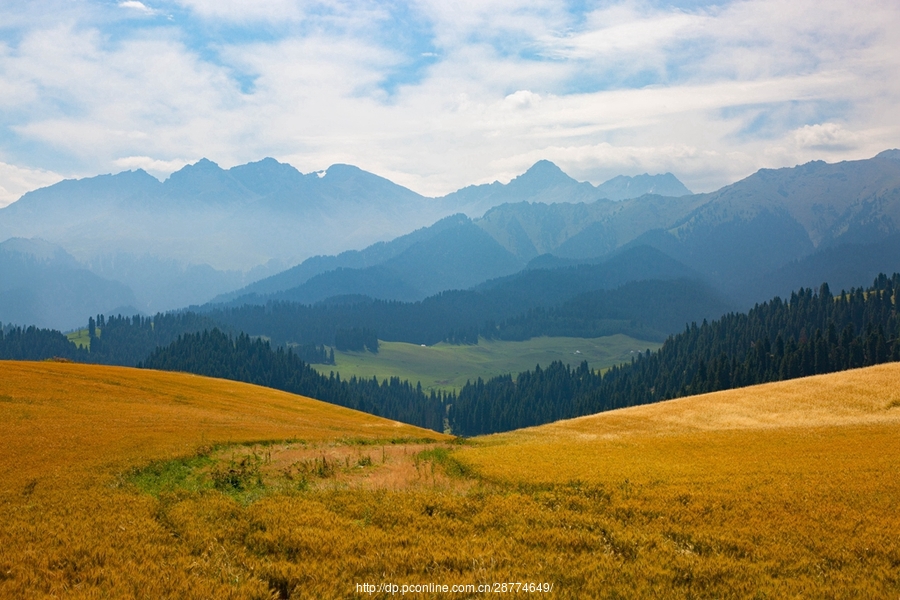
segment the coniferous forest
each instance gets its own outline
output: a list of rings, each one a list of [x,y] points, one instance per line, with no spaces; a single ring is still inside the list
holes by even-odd
[[[352,349],[373,348],[362,342],[364,332],[376,334],[378,340],[432,345],[441,342],[477,344],[479,337],[504,340],[522,340],[538,335],[562,335],[574,337],[592,337],[621,333],[644,339],[661,341],[682,327],[685,321],[723,313],[731,307],[717,292],[697,280],[687,279],[636,281],[626,283],[615,289],[572,290],[563,285],[582,272],[574,269],[563,282],[552,279],[553,271],[533,270],[526,282],[483,290],[453,290],[440,293],[417,302],[386,301],[356,296],[338,298],[310,305],[275,300],[264,305],[211,308],[203,314],[224,329],[265,336],[276,344],[295,342],[332,345]],[[562,285],[563,290],[552,293],[543,288]]]
[[[526,372],[470,382],[456,394],[427,394],[417,385],[394,378],[386,381],[341,379],[338,373],[326,378],[309,367],[310,361],[292,348],[273,347],[265,340],[220,331],[208,317],[190,314],[158,316],[154,319],[118,318],[90,320],[91,352],[78,349],[57,331],[6,327],[0,334],[0,358],[39,359],[54,356],[78,361],[136,365],[143,355],[142,367],[183,371],[265,385],[437,430],[450,426],[453,433],[466,436],[503,431],[623,407],[649,403],[684,396],[849,369],[900,360],[900,319],[897,312],[897,293],[900,288],[900,273],[889,277],[881,274],[871,287],[833,295],[826,284],[817,290],[801,289],[785,300],[778,298],[756,306],[747,313],[730,313],[717,320],[688,325],[683,332],[669,337],[659,351],[639,355],[632,363],[614,367],[603,373],[589,369],[585,363],[575,369],[558,362]],[[345,342],[377,351],[377,339],[372,330],[347,328]],[[548,310],[511,324],[545,322],[556,328],[567,322],[567,312]],[[312,356],[321,358],[326,348],[313,346]],[[542,330],[537,326],[531,330],[537,336]]]
[[[0,360],[45,360],[51,358],[56,358],[81,362],[92,362],[88,350],[81,349],[67,339],[65,335],[56,330],[39,328],[32,326],[26,327],[6,326],[0,328]]]
[[[889,278],[881,274],[870,289],[856,289],[835,297],[824,284],[817,293],[810,289],[801,289],[785,301],[778,298],[755,307],[746,314],[730,314],[710,323],[692,324],[683,332],[668,339],[659,351],[640,356],[630,364],[612,368],[601,375],[582,366],[573,370],[559,362],[511,377],[499,377],[465,386],[451,407],[449,418],[456,432],[475,435],[530,426],[565,418],[686,396],[873,365],[900,359],[900,323],[896,304],[900,275]]]
[[[353,378],[343,380],[333,372],[329,378],[314,370],[290,349],[278,348],[273,350],[268,342],[242,334],[234,338],[216,329],[199,333],[182,335],[170,345],[156,350],[139,367],[163,370],[182,371],[255,384],[278,389],[438,431],[444,428],[444,408],[448,395],[435,393],[425,394],[420,387],[394,377],[379,383],[376,379],[369,380]]]

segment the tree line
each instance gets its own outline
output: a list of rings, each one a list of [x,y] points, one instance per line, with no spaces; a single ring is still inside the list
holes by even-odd
[[[691,321],[725,313],[729,305],[710,287],[695,279],[631,281],[616,288],[574,292],[571,297],[558,290],[555,295],[513,283],[488,290],[446,291],[418,302],[387,301],[356,297],[310,305],[278,301],[265,304],[211,309],[203,314],[224,329],[266,336],[275,344],[299,342],[377,351],[371,344],[359,343],[364,332],[370,332],[372,344],[377,340],[432,345],[442,341],[459,344],[477,344],[479,338],[510,340],[521,340],[542,335],[593,337],[622,333],[643,339],[661,341]]]
[[[826,284],[817,291],[802,288],[785,301],[778,298],[756,306],[746,314],[731,313],[717,320],[688,326],[682,333],[670,337],[656,353],[639,354],[633,363],[614,367],[602,374],[587,368],[586,363],[574,369],[559,362],[519,374],[515,379],[507,375],[465,385],[449,410],[449,420],[458,434],[475,435],[530,426],[554,420],[703,393],[844,370],[900,360],[900,319],[897,312],[897,293],[900,288],[900,274],[889,278],[881,274],[870,289],[853,289],[834,297]]]
[[[96,319],[91,330],[91,352],[77,348],[58,331],[10,327],[0,330],[0,357],[37,360],[54,356],[86,362],[109,362],[145,352],[142,367],[182,371],[261,384],[441,431],[448,425],[458,435],[469,436],[520,428],[593,413],[684,396],[849,369],[900,360],[900,320],[897,309],[900,273],[889,277],[881,274],[871,287],[833,295],[826,284],[817,290],[801,289],[785,300],[775,298],[744,313],[731,313],[711,322],[692,323],[677,335],[670,336],[658,351],[639,354],[631,363],[610,368],[604,374],[588,368],[586,363],[574,368],[558,362],[518,374],[468,382],[457,394],[425,393],[420,386],[394,378],[382,381],[320,375],[293,348],[273,347],[267,340],[220,331],[208,315],[183,314],[158,317],[159,321],[141,318]],[[358,329],[358,339],[369,339],[375,332]],[[201,331],[175,332],[196,327]],[[175,339],[164,345],[167,336]]]
[[[186,372],[256,384],[310,397],[334,404],[439,431],[444,429],[445,404],[452,400],[452,394],[432,392],[425,394],[421,387],[393,376],[380,382],[376,379],[341,379],[339,374],[322,375],[307,364],[290,348],[272,348],[269,342],[243,334],[233,337],[217,329],[185,334],[167,347],[157,349],[145,360],[137,365],[143,368]]]
[[[90,356],[87,350],[78,347],[63,334],[56,330],[38,328],[34,326],[23,327],[8,325],[0,328],[0,360],[28,360],[37,361],[52,358],[60,358],[77,362],[90,362]]]

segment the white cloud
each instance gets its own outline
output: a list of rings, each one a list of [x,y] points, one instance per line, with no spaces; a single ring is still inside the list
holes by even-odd
[[[625,55],[632,61],[635,55],[659,58],[661,47],[683,39],[702,31],[709,18],[702,14],[690,14],[675,10],[643,12],[628,4],[621,4],[607,7],[589,14],[587,27],[582,30],[561,36],[542,36],[541,40],[545,45],[545,51],[548,55],[563,59],[612,60],[621,61]]]
[[[841,150],[854,149],[859,139],[858,135],[843,128],[840,124],[832,123],[822,123],[824,124],[806,125],[792,132],[795,141],[800,148],[818,150]]]
[[[147,15],[153,15],[158,14],[158,11],[153,10],[142,2],[135,0],[126,0],[118,2],[118,7],[138,12]]]
[[[503,98],[503,104],[504,108],[511,109],[524,109],[536,106],[540,103],[541,99],[540,95],[527,90],[519,90]]]
[[[641,2],[610,3],[577,19],[556,2],[413,0],[407,5],[361,0],[239,2],[235,0],[178,0],[185,9],[166,27],[131,18],[132,30],[119,30],[102,19],[101,4],[79,3],[84,14],[65,12],[66,18],[16,17],[21,35],[0,39],[0,150],[10,163],[39,165],[51,171],[94,173],[141,167],[159,176],[184,164],[177,157],[209,157],[225,167],[270,155],[310,172],[337,162],[351,162],[427,194],[440,195],[471,183],[511,178],[542,157],[552,159],[573,174],[597,183],[615,175],[670,170],[698,191],[713,189],[762,167],[786,166],[811,159],[862,158],[899,143],[900,60],[893,34],[900,26],[900,8],[886,0],[870,0],[854,7],[840,0],[747,0],[701,10],[660,9]],[[126,13],[172,8],[172,2],[118,2]],[[423,22],[420,33],[392,24],[390,12],[400,6],[410,20]],[[62,166],[45,157],[62,157],[77,167]],[[393,43],[398,35],[426,38]],[[243,32],[219,38],[218,30]]]
[[[250,20],[281,21],[286,20],[297,20],[302,18],[304,14],[302,7],[303,3],[297,0],[178,0],[178,3],[190,9],[202,17],[221,19],[232,21],[243,22]]]
[[[161,178],[163,178],[189,164],[193,164],[198,159],[192,160],[181,159],[165,160],[155,159],[145,156],[129,156],[116,159],[112,162],[116,167],[127,170],[131,170],[142,169]]]
[[[19,199],[26,192],[42,187],[48,186],[60,181],[64,178],[56,173],[50,171],[38,169],[28,169],[0,162],[0,207],[4,207]]]

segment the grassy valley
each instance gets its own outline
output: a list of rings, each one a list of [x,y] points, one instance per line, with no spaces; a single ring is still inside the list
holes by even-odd
[[[900,364],[891,364],[681,399],[460,442],[446,436],[269,389],[184,374],[76,364],[3,362],[0,383],[0,497],[6,517],[0,525],[0,597],[304,598],[387,597],[386,593],[365,594],[358,585],[476,585],[511,582],[552,586],[553,598],[894,597],[900,590],[900,521],[894,500],[900,495]],[[473,597],[473,593],[407,593],[411,597]]]
[[[79,348],[90,349],[90,343],[89,328],[82,328],[71,331],[65,334],[67,339]]]
[[[480,339],[478,345],[458,345],[443,343],[427,346],[398,342],[379,342],[379,353],[363,352],[335,352],[335,365],[313,365],[320,373],[338,372],[344,377],[355,376],[368,379],[376,376],[380,380],[393,376],[422,384],[423,389],[459,390],[468,381],[473,381],[480,377],[484,379],[507,373],[515,374],[533,368],[537,364],[546,366],[554,361],[561,361],[574,367],[586,360],[592,369],[600,369],[630,361],[632,356],[648,349],[655,351],[661,344],[637,339],[619,334],[598,338],[537,337],[526,341],[505,341]]]

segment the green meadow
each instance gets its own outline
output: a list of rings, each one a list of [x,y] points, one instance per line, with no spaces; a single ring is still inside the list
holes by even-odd
[[[345,378],[353,376],[368,378],[376,376],[379,380],[393,376],[421,383],[424,389],[458,390],[468,381],[508,373],[516,374],[539,365],[545,366],[554,361],[561,361],[574,367],[586,360],[591,368],[602,369],[631,360],[636,353],[649,349],[656,350],[661,344],[636,339],[620,334],[596,338],[542,337],[520,342],[479,340],[478,345],[454,345],[442,343],[430,347],[398,342],[380,342],[379,352],[335,352],[335,365],[311,365],[325,375],[335,371]]]
[[[83,328],[67,333],[66,336],[69,341],[81,348],[90,348],[90,343],[89,332],[87,328]]]

